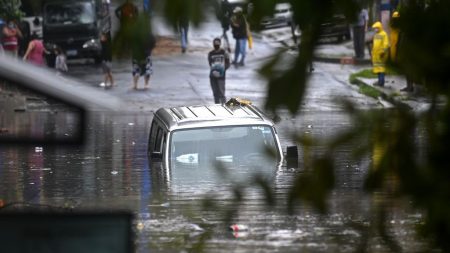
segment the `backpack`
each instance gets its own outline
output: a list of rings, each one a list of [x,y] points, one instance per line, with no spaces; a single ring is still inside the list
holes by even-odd
[[[220,64],[216,64],[211,67],[211,75],[216,78],[220,78],[225,76],[225,70],[224,66]]]
[[[220,62],[216,63],[212,63],[210,72],[211,71],[210,73],[212,77],[219,78],[223,78],[225,75],[225,62]],[[222,54],[225,59],[225,54],[226,54],[225,50],[221,49],[219,52],[219,54]]]

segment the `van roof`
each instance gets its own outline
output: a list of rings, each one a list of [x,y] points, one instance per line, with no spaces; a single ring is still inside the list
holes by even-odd
[[[257,108],[251,104],[245,103],[230,103],[231,99],[227,104],[201,105],[176,107],[170,108],[161,108],[156,111],[155,116],[161,120],[165,124],[169,131],[178,129],[195,128],[217,126],[240,125],[253,125],[257,124],[262,125],[273,125],[273,121]]]

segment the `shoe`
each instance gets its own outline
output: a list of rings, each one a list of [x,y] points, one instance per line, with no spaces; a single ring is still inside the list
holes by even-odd
[[[244,62],[239,62],[238,65],[241,66],[245,66]]]
[[[182,53],[186,53],[186,49],[184,48],[182,48]]]

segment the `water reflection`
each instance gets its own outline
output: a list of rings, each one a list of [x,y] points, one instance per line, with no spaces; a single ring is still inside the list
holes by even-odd
[[[273,183],[277,206],[267,206],[262,191],[257,188],[248,189],[241,202],[234,206],[235,196],[230,185],[213,183],[202,184],[200,179],[187,187],[178,187],[184,183],[183,176],[170,182],[167,172],[149,164],[147,154],[148,133],[152,116],[143,114],[121,115],[94,113],[87,124],[87,142],[85,146],[0,146],[0,198],[6,203],[20,202],[78,209],[129,209],[136,213],[138,252],[157,252],[178,251],[186,247],[193,247],[203,236],[207,236],[207,252],[252,252],[263,249],[270,252],[354,252],[365,232],[357,227],[368,227],[373,199],[361,193],[361,185],[368,161],[358,164],[351,160],[350,146],[339,151],[339,169],[337,173],[337,187],[328,200],[332,212],[321,216],[304,203],[299,203],[293,215],[288,215],[283,208],[286,198],[286,193],[296,175],[303,173],[302,169],[290,169],[283,167],[276,171]],[[414,226],[421,221],[421,216],[411,210],[409,203],[397,203],[391,207],[394,211],[390,220],[396,229],[392,231],[405,247],[413,249],[424,246],[413,236]],[[323,135],[330,134],[346,126],[344,117],[333,114],[326,117],[306,116],[299,122],[288,121],[285,125],[295,125],[299,131],[309,131],[313,134]],[[240,232],[231,231],[228,224],[223,224],[223,214],[230,210],[237,210],[232,224],[245,225],[249,229]],[[214,203],[217,208],[205,211],[199,201],[212,192],[216,199]],[[282,141],[286,146],[288,134],[281,124],[279,131]],[[384,251],[378,242],[374,247],[379,246]]]
[[[2,97],[0,100],[0,106],[1,110],[0,117],[0,143],[5,142],[17,141],[29,143],[30,142],[67,142],[71,141],[80,142],[82,137],[83,114],[80,110],[60,111],[52,111],[47,109],[42,111],[38,110],[28,110],[26,98],[17,99],[19,98]]]

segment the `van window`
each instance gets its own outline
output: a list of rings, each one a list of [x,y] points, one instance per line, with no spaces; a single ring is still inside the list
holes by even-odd
[[[95,9],[92,3],[86,2],[70,2],[72,3],[54,4],[49,4],[45,6],[44,22],[49,25],[56,25],[79,24],[90,24],[95,22]]]
[[[154,150],[157,152],[162,152],[163,147],[162,147],[164,135],[164,131],[159,127],[158,126],[156,133],[156,138]]]
[[[149,140],[148,149],[149,147],[150,152],[153,152],[154,150],[156,139],[156,135],[158,127],[159,128],[155,120],[152,123],[150,131]]]
[[[186,129],[174,131],[170,143],[170,158],[171,166],[175,167],[184,165],[197,166],[202,166],[201,163],[205,162],[208,166],[216,162],[239,163],[245,162],[250,155],[258,154],[271,160],[271,158],[265,155],[265,150],[276,150],[276,144],[275,135],[272,128],[267,126],[252,125],[254,126],[234,126]]]
[[[156,120],[155,119],[152,123],[150,132],[149,141],[148,147],[149,147],[150,152],[159,152],[163,153],[164,149],[164,146],[166,142],[166,135],[167,135],[163,128],[160,126]]]

